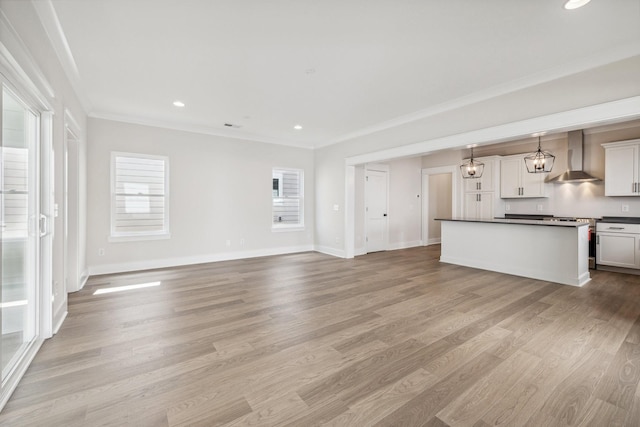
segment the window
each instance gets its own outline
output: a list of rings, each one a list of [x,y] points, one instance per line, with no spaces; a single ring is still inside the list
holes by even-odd
[[[111,223],[111,237],[115,240],[132,240],[169,237],[168,204],[168,188],[169,164],[168,157],[126,153],[114,153],[111,158],[111,206],[112,210]]]
[[[272,227],[274,230],[279,229],[299,229],[304,227],[303,203],[303,171],[295,169],[282,169],[274,168],[272,175]]]

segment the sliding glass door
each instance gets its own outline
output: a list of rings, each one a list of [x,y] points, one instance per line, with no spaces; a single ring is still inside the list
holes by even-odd
[[[2,129],[0,144],[0,246],[1,263],[0,326],[1,331],[0,344],[0,356],[2,387],[2,392],[37,337],[38,304],[39,250],[40,230],[47,225],[41,222],[39,204],[39,116],[32,110],[15,94],[3,85],[0,104],[2,111],[1,119]]]

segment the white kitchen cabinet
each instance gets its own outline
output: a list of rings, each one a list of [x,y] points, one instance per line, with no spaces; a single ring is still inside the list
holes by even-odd
[[[464,217],[468,219],[491,219],[498,215],[504,215],[504,204],[501,199],[496,197],[497,183],[500,182],[500,156],[489,156],[475,159],[485,164],[482,177],[478,178],[463,179],[463,207]]]
[[[640,224],[597,223],[596,228],[596,263],[600,265],[627,268],[640,269]]]
[[[464,192],[495,191],[496,171],[497,167],[496,163],[500,160],[493,158],[487,157],[485,158],[481,158],[473,159],[484,163],[484,168],[482,176],[483,177],[477,178],[464,179]]]
[[[602,144],[605,150],[605,196],[640,196],[640,140],[631,140]]]
[[[538,173],[528,173],[525,165],[524,158],[525,154],[503,157],[501,161],[500,186],[500,198],[536,198],[547,197],[545,180],[548,174]]]
[[[465,193],[464,208],[464,217],[467,219],[490,219],[494,218],[494,214],[495,196],[493,192],[477,192],[473,193]]]

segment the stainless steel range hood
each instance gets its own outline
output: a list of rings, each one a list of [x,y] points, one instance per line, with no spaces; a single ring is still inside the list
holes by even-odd
[[[561,183],[574,182],[578,183],[583,182],[601,181],[602,180],[583,171],[583,131],[581,130],[568,132],[568,170],[562,174],[553,178],[545,180],[546,182]]]

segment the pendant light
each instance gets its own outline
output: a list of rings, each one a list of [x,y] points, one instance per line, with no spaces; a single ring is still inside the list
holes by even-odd
[[[538,147],[537,151],[524,157],[525,164],[529,173],[546,173],[551,172],[554,162],[555,156],[550,153],[546,151],[541,150],[540,140],[540,136],[538,136]]]
[[[479,178],[482,176],[484,168],[484,163],[474,160],[473,155],[473,146],[471,149],[471,158],[460,165],[461,174],[464,179],[472,179]]]

